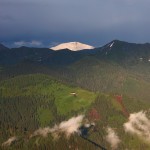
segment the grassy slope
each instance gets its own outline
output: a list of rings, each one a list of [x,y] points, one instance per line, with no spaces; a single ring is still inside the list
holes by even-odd
[[[72,73],[73,75],[72,79],[75,84],[87,89],[94,91],[96,91],[108,93],[114,93],[125,94],[133,98],[145,101],[149,101],[150,94],[149,92],[150,88],[150,84],[149,71],[150,67],[149,66],[144,64],[140,64],[133,66],[123,67],[113,62],[106,61],[102,61],[93,57],[90,56],[83,59],[79,61],[68,67]]]
[[[119,149],[140,149],[141,147],[145,149],[150,149],[149,145],[145,144],[135,136],[131,136],[125,133],[123,129],[123,123],[127,122],[127,118],[124,114],[122,110],[122,106],[117,102],[113,94],[100,94],[98,95],[86,90],[80,89],[82,88],[73,87],[63,84],[55,80],[51,77],[46,75],[40,74],[36,74],[32,75],[23,75],[6,80],[0,82],[0,96],[1,98],[0,103],[1,103],[0,107],[5,110],[6,114],[4,114],[5,120],[9,119],[15,124],[19,125],[23,120],[19,121],[20,114],[24,120],[25,117],[26,121],[24,123],[26,128],[28,125],[27,121],[31,124],[37,124],[36,128],[41,126],[45,126],[50,125],[50,121],[54,123],[56,121],[60,122],[59,116],[66,116],[61,119],[63,120],[72,116],[72,111],[78,113],[82,111],[87,114],[87,118],[89,117],[88,115],[91,109],[95,108],[100,116],[100,119],[96,121],[96,126],[95,128],[96,132],[90,131],[88,138],[105,147],[110,150],[109,144],[105,140],[106,132],[105,130],[107,126],[109,126],[115,129],[122,141],[123,142],[119,145]],[[79,137],[75,136],[69,141],[63,138],[57,141],[53,141],[50,136],[48,138],[44,139],[40,137],[35,138],[26,142],[22,140],[12,145],[12,149],[44,149],[46,145],[50,149],[68,149],[68,142],[75,146],[77,145],[81,150],[86,149],[93,150],[95,147],[91,144],[83,140]],[[123,102],[126,108],[129,113],[137,112],[141,110],[146,110],[150,107],[149,103],[138,101],[127,96],[123,94]],[[9,137],[13,135],[20,135],[20,133],[25,131],[16,131],[16,128],[15,131],[9,131],[9,134],[5,134],[5,139],[1,138],[1,142],[5,140]],[[75,97],[70,94],[72,92],[76,92],[77,96]],[[17,120],[11,120],[10,116],[15,116]],[[35,122],[31,119],[32,117],[38,120],[40,122]],[[28,113],[25,111],[28,111],[31,116],[27,117]],[[33,132],[34,128],[31,128],[31,132]],[[28,130],[25,134],[29,135]],[[1,128],[0,131],[4,130],[4,128]],[[17,114],[14,113],[19,112],[19,115]]]
[[[32,75],[20,76],[3,81],[0,83],[1,99],[5,98],[14,99],[18,97],[29,97],[27,98],[33,97],[32,101],[37,99],[40,95],[44,99],[43,104],[45,100],[45,102],[49,102],[53,98],[59,115],[65,115],[70,112],[73,111],[77,111],[81,109],[82,108],[87,108],[94,100],[96,96],[97,95],[93,93],[79,88],[73,87],[68,86],[54,80],[49,76],[40,74],[35,74],[37,75]],[[49,121],[52,116],[51,111],[48,106],[46,109],[44,106],[39,105],[38,107],[37,105],[38,114],[41,124],[45,124],[43,123],[48,119]],[[77,95],[76,97],[70,94],[71,92],[75,92]]]
[[[123,94],[123,101],[126,108],[129,113],[137,112],[141,110],[146,110],[150,108],[149,99],[150,95],[148,91],[150,90],[149,75],[149,71],[146,65],[144,69],[142,64],[135,66],[126,69],[114,63],[104,62],[94,58],[93,59],[89,57],[74,64],[68,67],[69,73],[67,76],[65,72],[59,72],[58,78],[64,80],[62,79],[69,78],[66,81],[70,83],[70,80],[78,86],[94,91],[104,92],[106,94],[100,94],[95,101],[96,94],[80,88],[74,87],[69,86],[61,83],[53,79],[49,76],[40,74],[32,75],[23,75],[0,82],[0,94],[2,101],[3,98],[12,100],[11,104],[10,101],[6,101],[5,104],[6,105],[5,109],[11,108],[13,104],[18,97],[21,97],[22,101],[19,103],[19,107],[21,107],[27,103],[29,106],[35,99],[35,108],[33,105],[31,108],[36,111],[30,113],[35,113],[38,120],[38,126],[45,126],[56,121],[60,122],[66,118],[70,118],[74,113],[77,114],[81,112],[85,112],[85,108],[89,110],[87,114],[89,113],[90,109],[95,108],[100,115],[101,119],[97,121],[96,132],[90,132],[89,138],[98,143],[110,149],[109,145],[104,138],[106,134],[105,130],[107,126],[109,126],[115,129],[122,141],[122,142],[118,148],[123,150],[126,148],[131,149],[135,149],[139,150],[141,149],[146,150],[150,149],[149,145],[144,143],[138,138],[125,133],[123,129],[123,123],[127,121],[127,118],[122,111],[122,107],[117,103],[114,97],[114,93]],[[32,146],[32,149],[37,149],[37,146],[34,145],[39,138],[38,148],[44,149],[45,145],[49,147],[60,149],[62,145],[61,141],[54,142],[48,138],[46,140],[39,137],[34,139],[26,145],[28,147]],[[67,143],[74,143],[74,145],[78,144],[81,149],[86,149],[86,146],[91,150],[94,148],[86,142],[78,140],[78,137],[74,137],[74,142],[71,141]],[[64,145],[64,149],[68,149],[66,140],[62,139]],[[51,103],[54,103],[54,107],[57,111],[56,116],[51,106]],[[75,97],[70,94],[72,92],[76,92],[78,97]],[[24,113],[25,113],[25,109],[23,109],[18,111]],[[10,109],[12,115],[14,113],[14,109],[12,110]],[[60,78],[60,74],[65,76],[62,78]],[[33,98],[31,102],[30,101],[31,96]],[[60,115],[63,118],[58,119]],[[31,121],[30,124],[35,123]],[[107,94],[112,92],[113,94]],[[41,101],[38,103],[36,102]]]
[[[0,80],[2,80],[7,76],[15,76],[18,74],[23,74],[36,73],[36,72],[48,74],[55,77],[55,78],[63,81],[64,82],[75,85],[82,88],[87,89],[91,91],[97,92],[114,93],[125,94],[136,99],[140,99],[144,101],[149,101],[150,93],[148,92],[150,89],[150,79],[149,75],[150,71],[150,67],[149,64],[143,62],[139,62],[136,64],[126,66],[122,66],[114,62],[106,60],[103,60],[90,55],[90,56],[85,57],[71,65],[62,67],[61,68],[57,67],[53,68],[49,67],[45,67],[40,65],[28,64],[26,67],[25,63],[22,67],[22,65],[15,67],[9,68],[7,71],[3,71],[4,75],[2,76]],[[33,69],[28,69],[31,68]]]
[[[96,100],[91,106],[87,114],[92,110],[92,108],[96,109],[99,115],[100,115],[100,119],[96,121],[97,126],[96,127],[97,132],[91,132],[90,137],[92,139],[98,143],[103,145],[104,146],[108,148],[106,149],[111,149],[109,145],[104,139],[104,138],[106,135],[106,128],[109,127],[113,128],[120,138],[122,142],[119,145],[118,149],[122,150],[127,149],[132,149],[141,150],[139,149],[143,148],[143,150],[148,150],[150,147],[150,145],[146,143],[145,143],[135,136],[125,133],[125,132],[123,128],[123,124],[128,121],[128,120],[127,116],[125,116],[122,109],[119,104],[116,100],[114,96],[115,95],[112,95],[100,94],[97,98]],[[138,112],[142,110],[148,110],[150,106],[150,103],[147,103],[135,100],[123,95],[123,102],[125,107],[129,114],[131,113]]]

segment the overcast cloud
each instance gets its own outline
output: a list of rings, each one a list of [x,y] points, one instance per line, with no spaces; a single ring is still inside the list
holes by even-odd
[[[6,43],[12,46],[17,42],[24,41],[28,44],[30,44],[34,41],[40,41],[41,44],[36,46],[48,46],[52,43],[58,43],[70,41],[77,41],[87,43],[96,46],[102,45],[114,39],[118,39],[127,41],[132,42],[150,42],[150,21],[149,17],[150,11],[149,7],[150,5],[150,0],[0,0],[0,42]]]

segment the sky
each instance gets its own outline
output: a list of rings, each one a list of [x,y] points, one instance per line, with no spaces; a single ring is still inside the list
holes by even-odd
[[[131,42],[139,43],[143,43],[150,42],[150,21],[149,17],[150,11],[150,0],[0,0],[0,42],[10,47],[30,46],[31,47],[51,47],[56,45],[60,43],[76,41],[88,44],[94,46],[101,46],[115,39]]]

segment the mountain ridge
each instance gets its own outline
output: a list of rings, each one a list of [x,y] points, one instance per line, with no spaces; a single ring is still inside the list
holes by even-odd
[[[9,50],[9,48],[0,43],[0,51],[7,50]]]
[[[95,47],[88,44],[80,43],[82,42],[69,42],[58,44],[57,46],[62,44],[73,43],[74,44],[78,43],[76,44],[81,44],[86,45],[92,47],[92,49],[95,49],[104,47],[112,43],[120,44],[119,43],[125,44],[129,44],[134,45],[132,44],[137,45],[150,45],[150,43],[149,42],[141,43],[131,42],[115,39],[107,43],[102,45],[103,46],[97,46]],[[5,45],[1,43],[0,44],[0,48],[13,49],[21,48],[19,49],[24,48],[24,49],[27,48],[36,48],[38,47],[30,47],[26,46],[16,47],[9,48]],[[47,49],[51,49],[52,50],[51,48],[56,47],[56,46],[54,46],[50,48],[47,48]],[[62,49],[67,49],[70,50],[68,48],[64,48]],[[46,50],[46,48],[47,47],[42,47],[45,48]],[[38,48],[40,49],[41,49],[43,48]],[[82,49],[85,50],[87,49]]]
[[[131,43],[126,42],[117,40],[114,40],[110,42],[101,47],[92,49],[89,49],[74,51],[67,49],[58,50],[54,50],[47,48],[36,48],[24,47],[7,49],[7,48],[3,46],[3,48],[0,52],[0,64],[14,64],[19,63],[23,61],[28,60],[36,62],[43,64],[52,65],[68,65],[73,63],[84,57],[91,55],[95,57],[97,59],[117,62],[117,63],[121,64],[125,64],[127,63],[129,64],[143,62],[150,62],[150,44],[148,43],[143,44]]]

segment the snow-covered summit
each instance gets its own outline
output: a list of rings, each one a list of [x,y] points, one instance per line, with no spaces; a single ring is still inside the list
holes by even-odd
[[[58,45],[54,47],[52,47],[49,49],[56,50],[69,49],[69,50],[76,51],[87,49],[94,49],[94,47],[89,45],[84,44],[79,42],[71,42],[67,43],[63,43]]]

